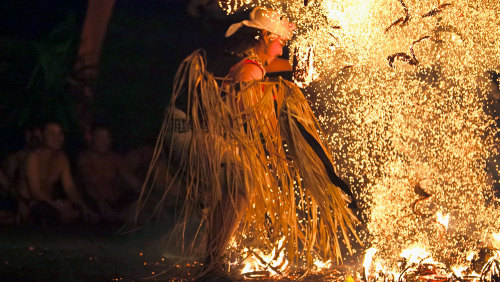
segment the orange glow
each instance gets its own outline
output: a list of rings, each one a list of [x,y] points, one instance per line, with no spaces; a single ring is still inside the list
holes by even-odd
[[[500,1],[486,0],[465,0],[449,1],[448,5],[440,5],[435,0],[391,0],[311,1],[305,6],[303,1],[255,0],[251,1],[223,1],[222,6],[229,14],[242,7],[265,5],[281,10],[298,26],[290,45],[290,50],[298,59],[303,78],[299,82],[315,99],[311,101],[319,121],[327,134],[325,138],[342,168],[342,175],[367,205],[363,208],[371,241],[365,243],[373,247],[367,269],[374,265],[384,271],[395,273],[401,254],[414,264],[423,258],[442,257],[453,249],[462,251],[447,258],[447,265],[455,265],[454,273],[463,273],[462,261],[481,246],[490,245],[500,250],[500,210],[492,205],[488,205],[485,198],[491,195],[492,184],[484,168],[498,156],[498,130],[495,119],[484,109],[494,102],[489,86],[488,71],[500,72]],[[402,54],[394,57],[392,69],[387,58],[395,54]],[[440,230],[436,222],[444,226],[446,231]],[[254,263],[248,268],[257,269],[258,265]],[[410,15],[408,22],[404,22],[405,15]]]

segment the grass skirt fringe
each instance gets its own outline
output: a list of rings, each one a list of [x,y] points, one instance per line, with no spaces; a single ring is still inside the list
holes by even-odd
[[[236,84],[223,83],[226,88],[223,93],[215,78],[205,70],[205,59],[202,51],[196,51],[182,62],[176,75],[171,101],[166,109],[164,121],[157,142],[154,156],[137,207],[137,216],[149,205],[155,205],[153,217],[161,215],[163,204],[171,187],[180,184],[186,193],[176,233],[184,238],[186,224],[193,215],[201,213],[202,220],[197,236],[202,237],[208,233],[202,230],[210,227],[216,219],[213,210],[225,194],[235,206],[231,209],[241,220],[238,231],[231,241],[232,250],[245,256],[243,249],[273,250],[279,241],[283,242],[282,250],[288,262],[311,267],[315,259],[330,260],[341,263],[340,240],[344,241],[350,250],[349,233],[355,234],[354,226],[358,221],[347,206],[352,195],[335,185],[325,166],[325,158],[333,165],[331,156],[320,140],[320,128],[305,97],[296,85],[280,78],[274,81],[267,80]],[[188,104],[186,121],[191,135],[180,160],[174,165],[171,160],[174,152],[178,150],[172,138],[176,111],[175,104],[180,95],[187,95]],[[206,248],[183,242],[184,250],[190,253],[201,250],[209,253],[211,248],[227,248],[220,245]],[[243,195],[250,205],[244,210],[238,209],[238,195]],[[158,178],[159,167],[169,170],[168,177]],[[154,197],[156,189],[161,189],[161,196]],[[202,257],[208,253],[197,253]],[[317,148],[311,144],[312,138]]]

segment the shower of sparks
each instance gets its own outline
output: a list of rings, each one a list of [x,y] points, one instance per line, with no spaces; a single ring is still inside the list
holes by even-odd
[[[367,244],[377,249],[377,256],[388,267],[396,268],[401,251],[418,244],[434,258],[449,263],[464,259],[466,253],[490,242],[494,234],[496,241],[500,230],[500,209],[491,204],[493,181],[487,170],[487,165],[493,163],[493,171],[498,172],[498,128],[491,113],[491,103],[499,103],[490,96],[488,71],[500,72],[500,2],[496,0],[461,0],[457,1],[419,0],[324,0],[320,1],[284,0],[251,0],[245,1],[221,1],[221,6],[229,13],[241,8],[265,5],[282,11],[298,26],[290,47],[295,56],[315,60],[310,68],[315,72],[315,80],[306,88],[343,176],[347,178],[363,203],[364,217],[368,231],[365,239]],[[437,222],[438,213],[448,215],[447,229],[443,232],[443,226]]]

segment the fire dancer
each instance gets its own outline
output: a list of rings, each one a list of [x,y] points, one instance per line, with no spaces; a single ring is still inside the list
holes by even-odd
[[[234,50],[245,57],[230,69],[228,76],[219,85],[214,77],[205,70],[205,62],[201,51],[195,52],[182,63],[176,76],[171,102],[168,107],[150,170],[138,203],[138,214],[152,197],[154,186],[150,181],[161,181],[154,177],[155,166],[163,156],[169,160],[169,169],[174,177],[184,184],[186,196],[180,228],[183,234],[189,217],[201,208],[206,228],[206,248],[203,254],[207,268],[204,279],[225,275],[221,267],[229,242],[233,239],[240,244],[261,244],[257,247],[273,246],[279,239],[286,237],[286,256],[291,261],[307,261],[309,267],[317,257],[340,259],[339,241],[337,237],[337,230],[343,231],[345,242],[350,240],[345,236],[357,221],[347,205],[355,201],[347,185],[335,174],[331,156],[320,140],[318,125],[306,99],[296,85],[283,79],[270,80],[265,77],[267,72],[292,70],[287,60],[279,58],[287,41],[292,37],[294,26],[277,11],[257,6],[250,14],[250,19],[231,25],[226,33],[226,37],[234,37]],[[174,180],[166,180],[166,195]],[[241,232],[235,233],[239,226]],[[200,249],[193,245],[195,251]]]

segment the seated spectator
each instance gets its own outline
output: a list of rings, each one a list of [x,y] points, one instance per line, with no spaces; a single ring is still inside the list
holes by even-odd
[[[60,124],[56,122],[49,122],[44,125],[42,133],[42,146],[28,153],[26,159],[26,176],[30,198],[30,209],[31,215],[35,223],[39,223],[53,225],[76,222],[83,216],[83,219],[92,221],[96,219],[96,215],[91,211],[82,199],[75,186],[71,173],[70,165],[67,156],[62,150],[64,139],[64,133]],[[62,188],[58,192],[58,187]]]
[[[130,169],[135,176],[140,179],[145,179],[153,156],[154,151],[154,147],[147,143],[148,144],[143,144],[132,149],[128,152],[125,158],[127,164]]]
[[[97,126],[92,131],[90,148],[79,156],[78,163],[78,170],[86,192],[96,203],[102,219],[109,221],[124,221],[123,214],[127,212],[127,209],[136,199],[142,183],[138,178],[133,175],[122,157],[111,150],[112,142],[112,135],[110,129],[104,126]]]
[[[7,176],[4,172],[2,168],[0,166],[0,193],[8,193],[10,189],[9,190],[10,186],[9,180]]]
[[[36,126],[30,126],[25,128],[24,132],[25,146],[21,149],[8,155],[4,162],[5,174],[10,184],[9,194],[17,203],[18,210],[17,211],[19,222],[26,222],[29,218],[29,194],[25,170],[26,166],[26,157],[29,152],[39,147],[41,143],[42,135],[41,129]]]
[[[12,198],[11,193],[11,186],[8,178],[0,166],[0,224],[11,224],[16,222],[17,206],[16,201]]]
[[[181,188],[183,187],[182,183],[175,182],[173,176],[169,174],[167,162],[163,159],[158,159],[156,165],[151,172],[158,180],[155,184],[158,189],[153,189],[154,193],[158,193],[151,197],[155,197],[159,199],[164,197],[165,188],[168,186],[168,196],[165,197],[164,204],[167,210],[174,210],[179,207],[179,204],[183,202],[183,198],[185,195],[185,191]],[[157,140],[148,140],[147,142],[129,151],[126,157],[127,164],[138,178],[142,180],[146,179],[146,176],[150,168],[150,164],[155,150],[154,145]]]

